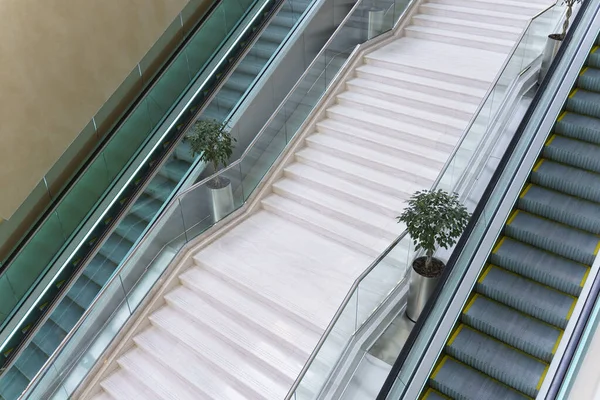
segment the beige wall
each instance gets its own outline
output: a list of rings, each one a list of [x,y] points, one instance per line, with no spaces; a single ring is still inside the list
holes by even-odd
[[[66,149],[188,2],[188,0],[0,0],[0,13],[2,20],[0,27],[0,175],[0,217],[8,219]]]

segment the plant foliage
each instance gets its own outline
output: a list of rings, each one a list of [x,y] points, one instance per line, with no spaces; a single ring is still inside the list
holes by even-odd
[[[453,245],[466,227],[470,216],[465,206],[461,204],[456,193],[451,194],[443,190],[439,189],[432,191],[428,190],[418,191],[409,199],[408,206],[398,218],[398,222],[404,222],[417,250],[422,248],[426,253],[426,268],[430,268],[434,251],[439,246],[447,249]]]
[[[213,166],[215,172],[218,172],[220,166],[226,167],[234,148],[233,144],[237,140],[231,136],[228,127],[227,122],[220,122],[214,120],[201,120],[195,123],[190,134],[186,137],[190,144],[192,156],[199,154],[201,161],[209,163]]]

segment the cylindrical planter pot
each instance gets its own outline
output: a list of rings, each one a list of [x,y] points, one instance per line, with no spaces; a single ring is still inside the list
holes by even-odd
[[[219,183],[212,181],[207,185],[211,199],[211,205],[213,220],[216,223],[226,216],[234,210],[234,202],[231,182],[225,178],[221,178]]]
[[[419,261],[423,261],[426,257],[418,257],[413,262],[411,269],[411,274],[409,286],[408,297],[406,312],[407,316],[411,321],[416,322],[436,287],[439,281],[444,264],[440,260],[434,259],[435,262],[441,264],[439,271],[432,273],[431,272],[427,273],[419,268]],[[436,275],[434,276],[425,276],[427,275]]]
[[[539,81],[540,82],[543,80],[548,71],[550,66],[554,59],[562,43],[563,39],[562,34],[552,34],[548,36],[544,50],[542,56],[542,63],[540,68]]]

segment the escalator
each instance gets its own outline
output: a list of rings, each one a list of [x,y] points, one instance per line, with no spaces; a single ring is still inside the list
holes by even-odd
[[[468,299],[420,398],[429,400],[444,399],[532,399],[538,394],[574,309],[600,247],[600,50],[600,38],[596,38],[596,45],[591,51],[566,102],[563,110],[549,135],[539,158],[536,162]]]
[[[110,210],[106,214],[100,227],[107,231],[106,239],[98,250],[93,247],[103,238],[101,233],[92,232],[76,256],[57,273],[48,289],[22,321],[1,350],[0,359],[0,400],[16,399],[35,377],[37,373],[78,321],[133,246],[164,206],[177,191],[192,169],[196,159],[191,156],[189,145],[175,135],[167,135],[164,142],[157,146],[158,151],[140,171],[129,187],[125,188],[116,200],[117,208],[126,209],[126,214],[122,216]],[[221,68],[213,74],[228,77],[222,85],[214,76],[211,83],[222,87],[207,106],[202,105],[201,99],[192,106],[205,109],[200,118],[214,118],[222,121],[229,117],[250,90],[288,35],[296,26],[312,1],[306,0],[294,0],[283,2],[266,2],[270,7],[263,8],[246,35],[227,60],[236,61],[231,67],[232,73]],[[182,124],[172,130],[180,136],[185,129]],[[85,251],[95,253],[91,259],[86,260]],[[234,55],[246,53],[240,63]],[[205,90],[200,97],[209,98],[210,92]],[[53,304],[54,299],[61,299],[58,303]],[[78,276],[72,283],[71,276]],[[9,367],[3,372],[2,365]],[[141,194],[135,194],[141,187]]]

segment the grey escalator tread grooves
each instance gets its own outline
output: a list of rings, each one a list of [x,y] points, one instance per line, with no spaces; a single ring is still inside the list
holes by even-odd
[[[488,376],[446,355],[436,368],[434,373],[430,379],[430,385],[435,389],[452,397],[457,399],[480,400],[530,400],[528,397]]]
[[[576,89],[570,94],[566,104],[566,110],[576,112],[582,114],[600,118],[600,93],[597,93],[581,89]]]
[[[84,269],[83,274],[98,284],[98,285],[103,286],[114,272],[118,265],[112,261],[113,260],[108,259],[101,254],[97,253],[88,265]]]
[[[490,254],[490,262],[503,268],[559,290],[574,296],[578,296],[590,269],[588,266],[574,261],[542,250],[538,248],[504,236]]]
[[[164,203],[169,197],[177,185],[177,183],[172,180],[162,176],[156,175],[152,179],[148,185],[144,190],[145,193],[154,198]]]
[[[172,159],[159,169],[159,174],[168,179],[178,182],[186,173],[191,165],[187,161],[176,159]]]
[[[600,174],[598,174],[548,160],[542,159],[536,166],[531,175],[532,182],[555,190],[595,202],[600,202]]]
[[[148,222],[150,222],[158,212],[162,204],[158,201],[154,199],[143,193],[137,200],[130,211],[140,218]]]
[[[83,314],[84,310],[78,305],[73,301],[67,297],[64,297],[60,302],[50,316],[50,319],[58,325],[62,329],[67,332],[69,332],[77,322]]]
[[[439,392],[432,389],[433,388],[428,388],[424,395],[420,400],[451,400],[450,398],[444,395]]]
[[[580,74],[577,80],[577,87],[582,89],[594,91],[599,92],[600,90],[600,69],[591,67],[587,67]]]
[[[148,221],[141,218],[132,212],[130,212],[120,221],[115,230],[115,233],[133,243],[141,236],[144,230],[148,226]]]
[[[470,301],[461,316],[461,321],[472,327],[509,345],[547,362],[551,361],[557,345],[562,336],[562,330],[493,300],[481,295],[475,294]]]
[[[476,285],[477,292],[497,301],[563,329],[565,328],[573,310],[577,298],[493,265],[488,265]]]
[[[598,246],[600,242],[600,236],[543,218],[523,211],[518,210],[513,213],[505,227],[505,235],[562,256],[588,265],[592,264],[598,251]]]
[[[493,378],[497,379],[513,388],[535,398],[539,382],[543,379],[547,364],[540,360],[473,329],[460,324],[446,346],[446,353],[458,360],[467,364]]]
[[[520,197],[518,204],[520,209],[530,213],[538,215],[594,234],[600,233],[600,204],[592,202],[532,184],[528,184],[524,192]]]
[[[132,247],[133,243],[127,239],[113,232],[102,245],[99,251],[102,255],[111,260],[117,265],[123,260],[127,253],[130,249]]]
[[[22,373],[18,368],[12,366],[6,373],[0,381],[0,394],[7,399],[17,399],[30,382]]]
[[[47,319],[44,323],[40,329],[33,338],[33,342],[49,357],[58,347],[67,334],[63,329],[50,319]]]
[[[67,296],[81,307],[84,309],[88,308],[102,287],[84,275],[81,275],[75,282],[72,286],[67,293]]]
[[[596,46],[591,52],[588,58],[587,63],[588,66],[593,67],[600,68],[600,51],[598,51],[598,47]]]
[[[279,26],[272,24],[266,28],[261,35],[259,40],[263,40],[279,44],[282,42],[290,31],[290,30],[284,27]]]
[[[40,369],[44,364],[47,360],[47,355],[33,343],[30,343],[23,351],[19,356],[14,365],[16,366],[27,379],[32,380]]]
[[[600,121],[596,118],[583,115],[567,111],[562,113],[555,126],[555,132],[562,135],[581,140],[587,141],[591,143],[600,144]]]
[[[591,143],[558,135],[553,135],[544,148],[543,156],[548,159],[595,172],[600,173],[600,147]]]

